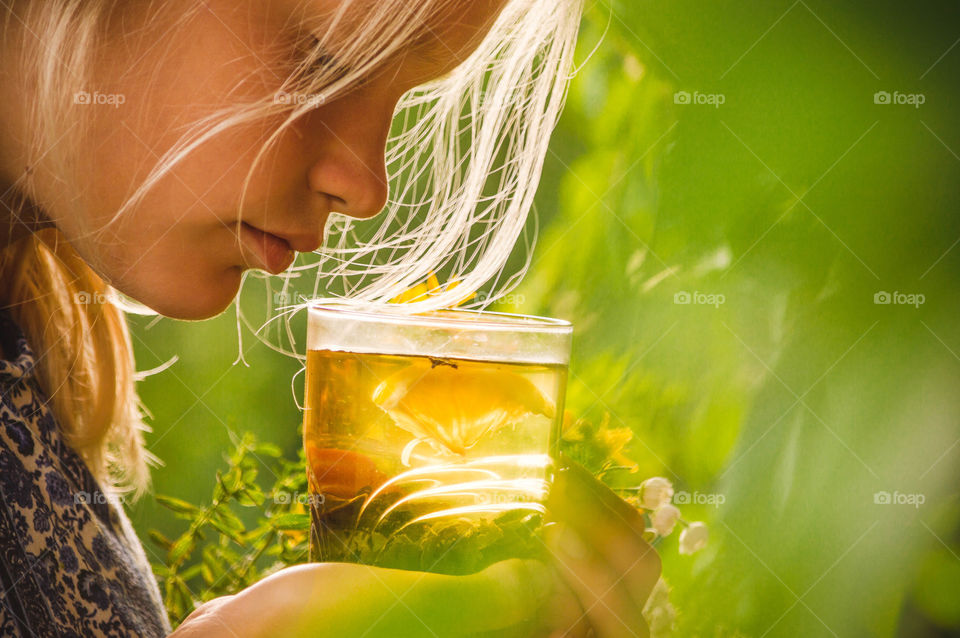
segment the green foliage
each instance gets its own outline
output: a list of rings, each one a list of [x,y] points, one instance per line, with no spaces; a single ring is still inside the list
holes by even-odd
[[[216,471],[210,505],[197,505],[172,496],[156,495],[156,499],[174,518],[187,522],[186,528],[172,540],[157,530],[149,530],[149,540],[163,552],[153,563],[172,624],[176,626],[199,605],[216,597],[238,593],[275,570],[308,561],[310,518],[304,455],[301,449],[295,460],[284,459],[281,450],[246,433],[225,458],[227,469]],[[457,518],[432,526],[419,533],[399,533],[387,538],[378,533],[349,535],[340,560],[395,568],[457,574],[473,573],[497,561],[519,557],[547,559],[538,533],[542,516],[522,510],[506,511],[488,524]],[[636,466],[622,451],[633,435],[627,428],[609,428],[609,418],[596,425],[582,419],[570,421],[561,445],[564,454],[585,466],[627,497],[633,494],[639,481]],[[245,523],[240,516],[247,509],[257,513],[253,524]],[[261,469],[267,469],[273,481],[265,488]]]
[[[421,529],[397,532],[388,537],[377,532],[350,534],[340,560],[391,568],[459,575],[475,573],[496,562],[510,558],[545,558],[543,544],[537,535],[542,521],[539,515],[517,510],[502,514],[490,522],[473,521],[464,517],[441,521]]]
[[[216,472],[210,505],[195,505],[174,497],[157,495],[156,500],[178,519],[188,521],[187,528],[172,540],[156,530],[149,531],[150,540],[164,552],[162,559],[154,562],[154,571],[160,581],[165,603],[172,623],[176,626],[199,604],[220,596],[234,594],[259,580],[273,569],[306,561],[310,517],[304,508],[302,495],[306,494],[305,462],[302,453],[296,461],[283,460],[281,450],[274,445],[257,441],[252,434],[246,433],[227,457],[227,470]],[[254,526],[247,526],[237,513],[243,508],[255,509],[258,515]],[[269,469],[273,478],[272,485],[265,491],[260,470],[263,466]]]
[[[723,504],[689,509],[711,523],[711,548],[693,559],[665,552],[664,567],[679,606],[679,635],[925,635],[957,624],[947,609],[960,606],[960,586],[943,588],[950,571],[931,569],[930,553],[956,544],[960,527],[936,511],[956,501],[959,401],[948,389],[960,380],[956,285],[960,268],[957,178],[960,129],[946,106],[957,101],[955,39],[957,6],[935,1],[918,12],[890,2],[650,2],[600,2],[589,6],[580,51],[597,50],[572,88],[549,176],[556,180],[539,201],[546,221],[530,274],[518,291],[527,303],[510,309],[571,318],[577,327],[567,406],[579,414],[610,413],[612,422],[636,433],[630,449],[645,473],[667,475],[685,492],[724,496]],[[926,94],[928,108],[885,108],[873,100],[878,90]],[[916,513],[874,504],[874,493],[897,491],[927,496]],[[927,304],[909,307],[874,303],[878,291],[923,292]],[[678,92],[724,95],[724,106],[685,104],[673,96]],[[685,303],[697,291],[723,303]]]

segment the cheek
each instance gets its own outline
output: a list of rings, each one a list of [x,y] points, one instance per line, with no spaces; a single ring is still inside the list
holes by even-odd
[[[186,225],[173,227],[160,234],[152,232],[147,225],[130,224],[91,247],[103,258],[102,276],[121,292],[167,316],[183,319],[203,319],[217,314],[227,307],[236,294],[240,283],[242,269],[239,265],[239,253],[231,231],[223,227],[199,230]]]
[[[87,145],[88,179],[83,181],[93,211],[114,211],[146,180],[159,161],[201,123],[237,104],[257,101],[275,94],[284,73],[277,60],[268,56],[268,35],[274,31],[266,23],[266,16],[233,0],[207,0],[206,7],[181,24],[181,12],[171,11],[163,19],[153,18],[144,24],[143,44],[132,51],[118,46],[108,58],[117,61],[104,68],[103,76],[114,81],[105,83],[103,91],[125,96],[119,108],[93,106],[88,112],[93,124]],[[261,121],[232,128],[202,143],[151,189],[149,208],[169,207],[168,219],[200,200],[210,219],[234,219],[240,191],[255,156],[278,121]],[[255,200],[265,196],[256,177],[247,196]],[[130,9],[131,25],[147,18],[140,10]]]
[[[200,148],[151,190],[139,205],[102,237],[78,241],[85,251],[84,257],[98,260],[100,274],[120,291],[165,315],[185,319],[201,319],[218,314],[231,303],[238,290],[244,262],[236,231],[239,197],[255,152],[260,147],[259,135],[237,135],[214,141]],[[299,138],[293,132],[283,138],[273,151],[265,156],[247,189],[243,219],[265,219],[268,212],[296,207],[292,193],[307,191],[303,186],[296,187],[296,174],[302,177]],[[239,148],[254,148],[246,157]],[[225,157],[233,163],[223,166]]]
[[[259,203],[269,199],[270,191],[283,182],[282,175],[291,171],[291,163],[278,158],[275,152],[264,154],[255,173],[249,173],[257,154],[265,142],[268,133],[263,125],[232,130],[204,142],[151,185],[138,205],[127,213],[137,216],[149,226],[169,227],[183,223],[221,225],[236,220],[241,193],[245,191],[245,202]],[[144,184],[162,156],[179,141],[174,138],[164,139],[146,148],[140,141],[147,131],[139,131],[130,126],[121,126],[104,137],[91,162],[92,169],[86,181],[88,188],[85,199],[89,223],[99,225],[106,223],[126,202],[128,197]],[[278,178],[272,185],[270,177]]]

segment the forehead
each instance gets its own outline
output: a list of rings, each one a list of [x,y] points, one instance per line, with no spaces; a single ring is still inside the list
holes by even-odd
[[[408,36],[400,46],[405,52],[418,54],[425,60],[453,68],[466,59],[488,33],[507,0],[299,0],[298,5],[298,20],[329,45],[335,47],[349,46],[350,42],[374,31],[393,31],[384,23],[394,20]]]
[[[506,0],[460,0],[455,2],[445,3],[417,26],[418,34],[412,45],[415,49],[444,52],[463,59],[476,48],[492,26]]]

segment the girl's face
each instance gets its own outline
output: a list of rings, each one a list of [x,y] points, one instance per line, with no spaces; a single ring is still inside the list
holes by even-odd
[[[298,18],[313,11],[318,18],[335,10],[342,0],[203,0],[200,14],[181,25],[173,2],[170,9],[148,15],[146,3],[126,3],[110,26],[114,31],[98,61],[96,95],[86,107],[92,126],[83,179],[76,192],[38,178],[38,198],[72,246],[115,288],[162,314],[183,319],[201,319],[221,313],[236,295],[243,270],[253,268],[282,272],[296,255],[281,248],[264,262],[257,253],[278,247],[263,231],[283,238],[294,251],[313,251],[322,245],[324,224],[332,211],[364,219],[377,214],[386,203],[385,145],[397,100],[409,89],[449,72],[474,50],[501,8],[502,0],[455,0],[426,27],[431,39],[416,48],[406,47],[356,90],[320,106],[296,122],[262,160],[248,188],[242,212],[238,208],[243,183],[264,140],[280,120],[234,128],[201,146],[160,180],[138,207],[101,235],[94,232],[108,220],[146,176],[157,160],[183,135],[186,126],[236,100],[274,94],[293,69],[296,52],[278,52],[279,43],[289,41]],[[379,0],[354,0],[353,6],[361,7]],[[337,38],[349,38],[349,24]]]

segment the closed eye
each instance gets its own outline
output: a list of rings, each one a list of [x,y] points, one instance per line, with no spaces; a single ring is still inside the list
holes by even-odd
[[[307,59],[313,58],[310,62],[303,70],[304,76],[311,76],[325,74],[331,75],[331,81],[336,81],[347,75],[350,71],[344,66],[339,64],[335,56],[326,52],[322,52],[316,55],[312,52],[307,57]]]

